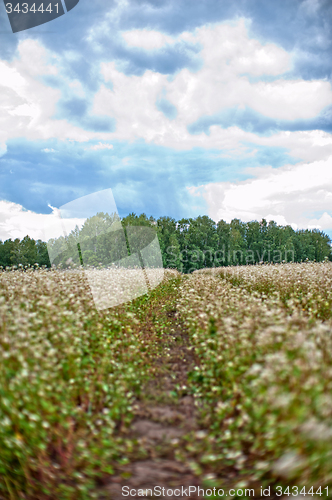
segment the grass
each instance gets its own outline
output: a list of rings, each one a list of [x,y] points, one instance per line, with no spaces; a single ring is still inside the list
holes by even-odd
[[[200,270],[186,277],[167,270],[165,280],[154,290],[129,303],[99,312],[95,308],[83,272],[75,271],[21,269],[2,272],[0,276],[0,499],[68,500],[97,498],[96,488],[116,467],[140,456],[134,439],[125,432],[133,418],[135,400],[150,396],[141,393],[151,379],[159,376],[158,359],[168,356],[169,314],[174,314],[181,319],[190,336],[190,348],[195,354],[196,364],[188,374],[186,393],[194,395],[201,425],[177,452],[179,460],[189,461],[198,474],[222,480],[231,472],[237,483],[246,485],[271,484],[293,484],[316,488],[332,486],[332,288],[332,263],[320,263],[264,265]],[[160,401],[177,400],[178,394],[157,394]]]

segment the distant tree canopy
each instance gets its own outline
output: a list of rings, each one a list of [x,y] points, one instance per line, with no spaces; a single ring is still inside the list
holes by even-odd
[[[71,263],[88,265],[111,264],[131,254],[128,240],[130,226],[145,226],[151,228],[158,237],[161,250],[164,267],[175,268],[185,273],[201,268],[262,263],[295,262],[332,260],[331,241],[326,234],[318,230],[295,230],[290,226],[280,226],[272,221],[268,222],[264,219],[245,223],[235,218],[229,224],[222,220],[216,223],[207,216],[177,220],[166,216],[155,219],[144,214],[138,215],[132,213],[121,220],[117,214],[99,213],[86,220],[81,229],[77,227],[69,235],[50,240],[48,245],[40,240],[36,241],[27,236],[21,240],[17,239],[0,242],[0,266],[29,265],[50,266],[48,248],[53,262],[65,266]],[[72,259],[73,254],[77,257]]]
[[[50,267],[50,261],[48,253],[47,244],[41,240],[36,241],[28,236],[26,236],[21,240],[18,238],[14,240],[9,239],[4,242],[0,241],[0,266],[5,267],[3,268],[21,264],[22,266],[39,264],[40,268],[42,266]]]

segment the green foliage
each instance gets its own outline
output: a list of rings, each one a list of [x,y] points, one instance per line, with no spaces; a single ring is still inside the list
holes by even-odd
[[[329,236],[318,230],[294,230],[289,226],[278,226],[275,222],[266,220],[244,223],[235,218],[229,224],[222,220],[216,224],[207,216],[177,220],[167,217],[161,217],[157,220],[144,214],[138,215],[131,213],[121,221],[117,214],[99,213],[92,217],[88,218],[81,229],[77,227],[69,235],[49,240],[48,247],[54,264],[64,267],[81,264],[95,266],[100,264],[108,266],[130,255],[128,232],[134,226],[146,227],[151,233],[150,239],[147,232],[136,233],[134,245],[141,249],[150,242],[156,232],[158,236],[164,268],[176,268],[179,272],[188,273],[204,268],[262,263],[301,262],[306,260],[320,262],[326,259],[332,260],[331,246]],[[22,240],[8,240],[0,244],[0,266],[29,265],[50,266],[46,244],[39,240],[36,242],[27,236]]]
[[[16,239],[13,241],[10,239],[4,242],[0,241],[0,264],[3,268],[21,264],[23,266],[33,266],[36,264],[40,267],[45,266],[50,267],[50,262],[46,243],[40,240],[36,241],[28,236],[25,236],[22,240]]]
[[[197,460],[203,464],[210,456],[210,469],[221,474],[226,464],[235,467],[246,480],[272,483],[280,480],[287,485],[326,486],[332,484],[331,431],[332,405],[331,393],[332,383],[332,264],[328,262],[235,267],[202,270],[192,274],[182,286],[182,297],[177,307],[191,332],[191,337],[199,362],[189,376],[191,388],[200,409],[202,424],[207,430],[207,436],[196,444]]]
[[[125,462],[135,443],[120,436],[117,430],[128,424],[132,417],[132,404],[150,374],[151,364],[159,348],[148,327],[151,310],[159,310],[176,291],[178,277],[175,272],[166,274],[165,280],[150,294],[113,309],[97,313],[83,271],[28,269],[2,272],[0,279],[0,497],[14,500],[23,498],[36,500],[53,499],[70,500],[95,498],[96,482],[112,472],[114,464]]]
[[[331,485],[332,469],[331,451],[332,385],[332,262],[206,268],[182,277],[174,270],[166,272],[166,279],[153,291],[121,306],[97,313],[82,270],[18,269],[0,273],[0,496],[12,500],[23,498],[30,500],[60,499],[67,500],[96,498],[96,482],[102,482],[116,466],[132,459],[137,442],[131,436],[119,431],[129,424],[133,415],[133,401],[140,396],[145,383],[158,375],[158,357],[169,355],[163,334],[168,332],[168,311],[176,312],[188,329],[196,361],[185,387],[196,399],[201,429],[190,436],[183,456],[193,456],[198,470],[225,476],[225,470],[236,470],[240,479],[247,483],[274,483],[322,486]],[[228,243],[243,248],[247,226],[236,219],[230,226],[222,222],[215,233],[207,217],[197,222],[198,230],[184,220],[174,259],[181,263],[180,254],[181,245],[187,244],[188,252],[203,245],[214,246],[216,235],[229,236]],[[289,234],[294,239],[293,230],[252,222],[250,245],[260,244],[259,234],[269,235],[272,246],[277,230],[286,235],[281,244],[288,244]],[[163,219],[157,229],[169,243],[178,229],[173,219]],[[130,223],[150,227],[152,221],[131,215]],[[305,242],[313,236],[319,240],[319,232],[303,232]],[[25,238],[25,245],[30,250],[35,247]],[[205,226],[206,235],[199,228]]]

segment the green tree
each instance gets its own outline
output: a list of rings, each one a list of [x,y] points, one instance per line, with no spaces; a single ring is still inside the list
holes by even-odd
[[[29,265],[33,265],[37,263],[38,257],[38,253],[37,248],[36,241],[27,235],[20,241],[18,238],[14,240],[14,244],[11,253],[11,261],[13,265],[17,265],[21,264],[24,266]]]
[[[238,219],[233,219],[230,224],[229,252],[232,265],[244,265],[246,262],[246,242],[245,238],[246,232],[246,224],[242,222]]]
[[[0,264],[3,268],[8,267],[12,265],[12,259],[11,261],[12,252],[14,248],[15,244],[11,239],[8,239],[4,242],[1,241],[0,250]]]
[[[319,230],[302,230],[296,231],[290,226],[279,226],[274,220],[267,223],[266,219],[244,223],[239,219],[233,219],[230,224],[221,219],[217,224],[207,216],[200,216],[196,218],[183,218],[178,221],[169,217],[161,217],[157,220],[144,214],[138,215],[131,213],[121,221],[116,214],[99,213],[88,219],[81,229],[77,228],[68,235],[48,242],[50,253],[56,258],[55,263],[62,262],[65,266],[73,254],[79,265],[77,243],[80,242],[84,263],[92,265],[109,265],[130,255],[130,251],[137,253],[151,243],[158,236],[164,267],[173,267],[185,273],[205,267],[250,264],[261,262],[302,261],[307,259],[321,261],[325,258],[332,259],[330,238]],[[30,242],[26,241],[22,248],[15,239],[0,245],[0,262],[8,262],[8,248],[10,255],[19,255],[21,260],[28,250]],[[158,262],[158,256],[152,253],[149,258]],[[134,226],[141,226],[136,231]]]

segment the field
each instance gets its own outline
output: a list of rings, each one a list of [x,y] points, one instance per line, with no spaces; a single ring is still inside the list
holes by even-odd
[[[150,487],[163,481],[165,485],[186,483],[229,488],[253,488],[257,498],[260,486],[296,486],[303,491],[326,495],[326,487],[332,487],[332,287],[332,263],[309,263],[261,265],[203,269],[186,276],[166,269],[164,280],[148,294],[110,309],[96,310],[86,277],[82,271],[18,269],[3,271],[0,278],[0,499],[13,500],[116,498],[122,485],[135,484]],[[154,467],[156,476],[148,475]]]

